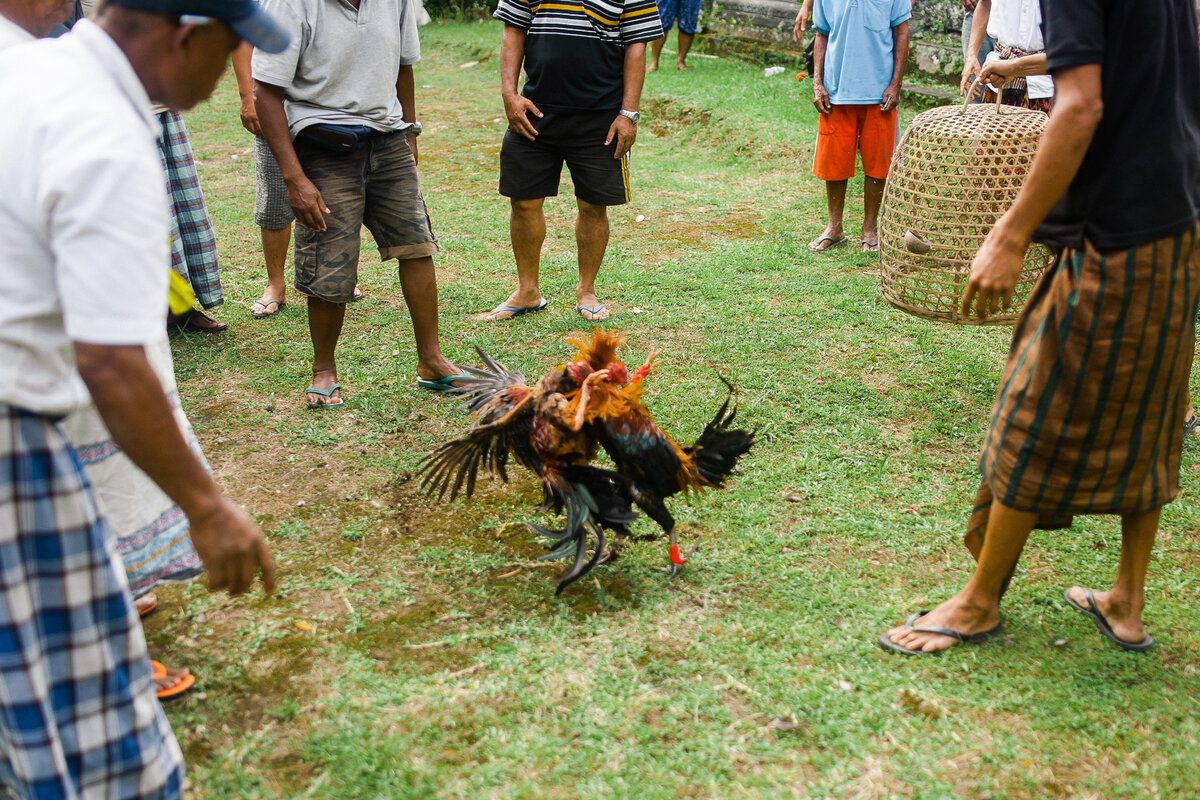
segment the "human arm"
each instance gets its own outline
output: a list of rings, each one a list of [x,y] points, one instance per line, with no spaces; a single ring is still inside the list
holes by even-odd
[[[232,65],[238,88],[240,99],[240,116],[243,127],[255,136],[263,136],[258,120],[254,97],[254,88],[251,70],[251,58],[253,47],[246,42],[242,42],[234,51],[232,55]]]
[[[909,39],[909,25],[907,19],[892,29],[894,67],[891,81],[885,90],[882,99],[881,109],[886,112],[898,105],[903,78],[903,74],[908,53]]]
[[[501,55],[501,92],[506,114],[510,127],[518,134],[532,141],[538,135],[526,115],[531,113],[540,118],[542,113],[533,102],[519,94],[518,87],[519,79],[524,56],[526,33],[524,29],[506,23],[502,34]]]
[[[973,14],[971,31],[964,62],[964,66],[960,82],[960,92],[965,94],[980,71],[980,65],[978,59],[978,53],[983,44],[990,15],[991,0],[977,0]]]
[[[1013,205],[997,222],[982,244],[972,263],[968,283],[961,305],[963,315],[972,314],[972,304],[981,319],[1011,305],[1012,293],[1021,272],[1023,261],[1034,231],[1062,196],[1080,167],[1102,115],[1101,68],[1097,63],[1063,68],[1055,73],[1056,105],[1029,173]]]
[[[981,68],[979,72],[979,80],[1000,86],[1018,77],[1046,74],[1047,68],[1046,56],[1044,52],[1005,61],[997,60],[987,61]],[[993,77],[999,78],[996,82],[989,81]]]
[[[291,138],[283,102],[283,87],[256,80],[254,92],[255,106],[262,133],[278,164],[287,187],[289,204],[298,220],[313,231],[323,231],[327,228],[323,215],[330,213],[317,189],[307,177],[297,157]]]
[[[244,511],[225,497],[184,441],[164,394],[163,387],[149,363],[141,346],[100,345],[75,341],[76,368],[86,384],[95,405],[115,441],[137,467],[143,470],[188,517],[192,542],[207,571],[209,588],[239,594],[249,589],[260,568],[266,594],[275,592],[274,564],[258,527]]]
[[[795,42],[801,42],[802,34],[806,29],[810,19],[814,0],[804,0],[797,15],[793,28],[793,38]]]
[[[646,66],[645,53],[646,45],[644,41],[625,46],[622,110],[638,111],[641,93],[643,88]],[[626,155],[633,145],[636,138],[636,123],[619,113],[610,126],[604,144],[609,145],[615,138],[617,142],[614,157],[619,159]]]
[[[825,57],[828,40],[827,34],[823,33],[818,30],[815,35],[813,53],[813,77],[814,105],[820,114],[830,114],[832,109],[827,90],[824,84],[824,67]]]
[[[413,65],[400,65],[396,84],[397,96],[402,108],[402,120],[407,123],[412,123],[417,121],[415,106],[415,77]],[[409,132],[406,137],[415,161],[419,161],[418,143],[416,134]]]

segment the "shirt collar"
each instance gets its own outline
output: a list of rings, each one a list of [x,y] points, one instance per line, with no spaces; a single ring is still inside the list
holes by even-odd
[[[147,93],[125,54],[111,37],[100,26],[85,18],[76,23],[68,35],[75,37],[80,46],[94,57],[103,69],[110,73],[118,87],[141,117],[151,132],[158,136],[160,126]]]

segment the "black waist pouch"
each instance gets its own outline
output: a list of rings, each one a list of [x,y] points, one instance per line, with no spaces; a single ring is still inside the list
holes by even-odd
[[[333,152],[347,154],[359,151],[368,143],[370,135],[377,132],[368,126],[349,126],[326,124],[314,124],[303,129],[296,137],[296,141]]]

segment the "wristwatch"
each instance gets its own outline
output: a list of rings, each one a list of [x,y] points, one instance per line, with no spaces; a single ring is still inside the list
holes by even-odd
[[[620,115],[625,117],[630,120],[636,125],[640,120],[640,113],[637,111],[630,111],[622,109],[619,112]]]
[[[419,136],[422,131],[422,124],[418,121],[414,121],[405,129],[405,133],[415,136]]]

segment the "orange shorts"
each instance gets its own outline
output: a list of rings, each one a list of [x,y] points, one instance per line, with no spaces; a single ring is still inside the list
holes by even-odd
[[[819,114],[818,137],[814,158],[813,173],[817,178],[828,181],[842,181],[854,177],[857,152],[861,151],[863,170],[867,176],[879,179],[886,178],[891,162],[897,134],[897,107],[883,113],[879,104],[863,105],[834,105],[830,114]]]

